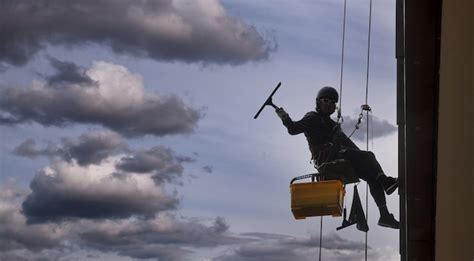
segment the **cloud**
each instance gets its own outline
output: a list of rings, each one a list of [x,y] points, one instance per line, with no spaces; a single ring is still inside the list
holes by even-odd
[[[15,254],[8,253],[0,253],[0,260],[17,261],[30,261],[26,258]]]
[[[21,88],[9,87],[0,89],[0,123],[13,125],[23,123],[36,122],[45,126],[57,126],[61,127],[76,123],[101,125],[129,137],[136,137],[146,135],[162,136],[167,135],[189,133],[194,130],[198,120],[201,116],[200,112],[185,105],[181,99],[174,95],[162,96],[155,93],[146,93],[143,86],[142,76],[130,73],[124,66],[103,62],[94,62],[91,68],[86,71],[86,75],[95,82],[93,86],[86,87],[75,84],[70,84],[61,88],[52,87],[35,81],[30,88]]]
[[[115,153],[122,152],[127,150],[127,145],[118,134],[110,131],[103,131],[99,132],[94,132],[83,134],[77,139],[63,139],[61,145],[50,143],[45,148],[39,149],[36,148],[36,142],[32,139],[28,139],[15,148],[13,152],[17,155],[32,158],[39,156],[58,157],[69,162],[74,159],[80,166],[84,166],[92,164],[100,164],[102,160],[103,160]]]
[[[162,245],[188,247],[213,247],[222,245],[237,244],[250,241],[251,240],[232,234],[228,229],[229,227],[223,218],[217,217],[212,225],[205,225],[194,220],[179,219],[175,216],[168,213],[161,213],[154,218],[147,220],[124,220],[112,222],[110,221],[94,221],[93,229],[88,229],[79,234],[83,244],[92,247],[96,249],[108,251],[112,249],[127,249],[130,247],[139,248],[140,245]]]
[[[126,218],[134,216],[149,218],[154,216],[157,212],[176,209],[178,202],[176,195],[168,195],[162,186],[157,185],[149,175],[140,175],[134,174],[120,175],[115,167],[119,158],[110,157],[99,165],[81,166],[73,162],[67,162],[60,160],[54,160],[51,165],[39,171],[30,183],[31,192],[22,205],[22,209],[30,224],[51,221],[60,221],[78,218],[95,219],[112,218],[110,219]]]
[[[380,119],[376,116],[370,115],[371,119],[369,122],[370,126],[369,127],[369,137],[374,138],[378,138],[382,137],[387,136],[397,131],[397,127],[393,125],[389,122],[385,120]],[[364,117],[360,125],[358,130],[356,130],[351,138],[361,141],[365,141],[367,128],[366,125],[366,117],[364,113]],[[343,129],[346,134],[349,135],[354,131],[355,126],[357,122],[357,118],[353,118],[349,116],[344,116],[344,122],[342,126]]]
[[[256,237],[258,241],[244,244],[235,249],[217,257],[215,261],[244,261],[289,260],[314,260],[314,258],[319,252],[319,237],[312,236],[308,238],[296,238],[285,235],[264,233],[247,233],[242,235]],[[363,255],[364,244],[361,242],[356,242],[344,239],[334,233],[324,236],[322,248],[328,253],[324,255],[324,260],[339,260],[347,254],[352,255],[352,260],[362,252]]]
[[[21,212],[20,205],[27,193],[27,191],[19,188],[11,182],[8,182],[0,187],[0,242],[0,253],[6,253],[6,251],[21,249],[28,249],[31,251],[36,251],[47,248],[58,247],[61,241],[68,232],[67,226],[58,227],[58,226],[47,224],[40,224],[28,226],[26,224],[26,220]],[[15,255],[11,254],[12,259]],[[21,257],[17,258],[21,261]]]
[[[167,261],[177,261],[190,260],[186,258],[194,251],[180,247],[146,244],[147,245],[128,247],[124,247],[124,249],[120,249],[118,253],[120,255],[134,258],[139,259],[146,259],[157,258],[154,260]]]
[[[171,148],[160,145],[148,149],[134,150],[130,149],[124,140],[116,133],[108,131],[95,131],[83,134],[77,139],[63,138],[61,143],[57,144],[50,142],[43,148],[37,148],[35,140],[31,139],[27,139],[14,149],[14,154],[33,159],[39,156],[46,156],[52,161],[62,160],[68,163],[76,163],[83,168],[90,165],[99,165],[105,160],[116,155],[117,158],[114,168],[116,177],[124,176],[128,173],[135,174],[149,174],[155,182],[159,184],[168,183],[174,183],[181,184],[180,179],[184,171],[183,163],[190,163],[195,162],[195,159],[190,157],[176,154]]]
[[[56,257],[87,251],[97,251],[102,254],[109,253],[139,259],[158,258],[162,260],[176,261],[185,260],[198,248],[207,247],[213,247],[244,243],[252,240],[235,235],[228,230],[229,226],[222,217],[215,218],[213,223],[208,225],[191,218],[179,218],[170,213],[162,212],[150,219],[142,219],[130,218],[114,220],[108,219],[82,219],[66,220],[60,223],[50,222],[38,224],[28,224],[27,219],[22,213],[19,202],[23,200],[27,193],[23,190],[9,185],[2,187],[0,198],[0,248],[0,257],[15,260],[63,260]]]
[[[205,166],[203,166],[202,169],[207,173],[211,174],[213,171],[214,170],[213,166],[207,165]]]
[[[105,0],[65,2],[58,0],[31,1],[19,0],[17,1],[2,1],[0,12],[0,22],[3,26],[0,35],[0,63],[4,68],[7,64],[18,66],[26,64],[36,53],[49,45],[75,47],[90,43],[94,43],[109,46],[116,53],[167,61],[181,61],[189,63],[197,62],[225,64],[240,64],[245,62],[266,59],[276,45],[264,39],[253,26],[248,25],[238,18],[229,16],[219,0],[198,0],[194,1],[176,0]]]
[[[77,234],[79,240],[77,243],[83,248],[93,249],[103,252],[109,252],[124,256],[141,259],[154,258],[161,260],[179,261],[187,259],[193,253],[195,249],[204,247],[209,248],[243,243],[253,241],[250,239],[241,237],[232,233],[228,230],[229,227],[223,218],[217,217],[212,225],[206,225],[199,222],[194,219],[188,219],[178,218],[174,215],[167,213],[161,213],[154,218],[147,220],[123,220],[111,222],[106,220],[98,221],[88,221],[87,226],[84,224],[85,229]]]
[[[184,168],[182,165],[183,162],[195,161],[190,158],[175,155],[174,151],[170,148],[162,146],[156,146],[147,150],[141,150],[133,152],[126,156],[122,157],[116,166],[118,170],[134,173],[153,173],[153,178],[157,183],[171,182],[182,176]]]
[[[47,77],[47,81],[50,86],[58,86],[60,87],[69,84],[75,84],[87,86],[90,86],[94,84],[94,81],[86,74],[86,70],[82,67],[79,66],[74,63],[70,62],[65,62],[58,60],[53,57],[48,57],[50,63],[56,72],[54,75]]]

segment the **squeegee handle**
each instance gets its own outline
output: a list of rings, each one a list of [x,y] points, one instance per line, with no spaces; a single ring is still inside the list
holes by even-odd
[[[265,102],[258,111],[254,117],[254,119],[256,119],[262,111],[266,105],[269,105],[276,109],[278,108],[277,106],[272,103],[272,96],[274,95],[281,85],[281,82],[278,83],[278,84],[272,92]]]

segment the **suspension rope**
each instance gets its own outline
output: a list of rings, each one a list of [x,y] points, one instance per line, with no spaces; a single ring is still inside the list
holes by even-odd
[[[347,0],[344,0],[343,9],[343,18],[342,31],[341,62],[340,76],[339,89],[339,106],[337,116],[337,123],[341,122],[342,123],[343,123],[342,110],[342,95],[343,81],[344,65],[344,61],[345,39],[346,17],[346,12]],[[323,218],[321,215],[320,224],[320,233],[319,238],[320,236],[319,247],[319,261],[323,260],[322,259],[322,242]]]
[[[365,105],[369,106],[368,105],[369,82],[370,62],[370,53],[371,39],[372,5],[372,0],[370,0],[369,3],[369,16],[368,35],[367,58],[366,81],[366,86]],[[370,110],[367,110],[366,113],[367,118],[366,119],[367,123],[366,136],[366,149],[368,152],[369,148],[369,114]],[[368,189],[368,184],[366,184],[366,215],[367,223],[369,220],[368,197],[369,190]],[[368,243],[368,232],[369,231],[365,232],[365,261],[367,261]]]
[[[339,105],[337,117],[337,122],[338,124],[340,120],[342,124],[344,120],[342,116],[342,98],[343,82],[344,64],[344,60],[345,42],[345,38],[346,18],[346,0],[344,0],[343,25],[342,34],[341,61],[340,79],[339,86]]]
[[[320,237],[319,246],[319,261],[321,261],[322,255],[322,238],[323,222],[323,216],[321,216],[320,221],[320,235],[319,239]]]

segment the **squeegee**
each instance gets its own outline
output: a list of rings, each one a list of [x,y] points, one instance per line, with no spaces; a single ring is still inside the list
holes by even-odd
[[[272,96],[274,95],[281,85],[281,82],[279,82],[277,86],[275,88],[270,95],[263,104],[254,117],[254,119],[256,119],[262,111],[264,108],[264,107],[268,105],[276,109],[279,108],[274,104],[273,104],[272,100]]]

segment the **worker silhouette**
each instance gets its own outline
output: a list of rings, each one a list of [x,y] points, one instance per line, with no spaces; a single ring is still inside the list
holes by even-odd
[[[398,179],[392,177],[386,176],[375,156],[372,152],[360,150],[340,129],[340,125],[330,118],[335,111],[339,96],[337,91],[331,87],[324,87],[319,90],[316,99],[316,110],[308,112],[300,121],[293,121],[288,114],[283,108],[277,108],[276,112],[288,130],[288,134],[295,135],[303,133],[306,137],[315,167],[319,166],[325,162],[337,159],[344,159],[350,162],[354,171],[356,176],[366,181],[370,189],[370,192],[380,212],[380,217],[378,223],[380,226],[398,229],[400,224],[388,210],[386,204],[386,200],[384,192],[388,195],[392,194],[398,187]]]

